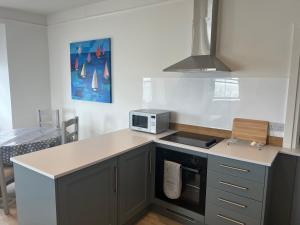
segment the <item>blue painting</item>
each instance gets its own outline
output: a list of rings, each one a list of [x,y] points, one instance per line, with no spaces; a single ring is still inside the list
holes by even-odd
[[[94,40],[72,43],[70,45],[71,76],[71,81],[72,99],[79,100],[99,102],[108,103],[112,103],[112,98],[111,94],[112,90],[111,83],[111,41],[110,37],[105,39]]]

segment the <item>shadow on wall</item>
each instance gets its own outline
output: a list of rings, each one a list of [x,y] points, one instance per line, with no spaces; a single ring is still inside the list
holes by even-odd
[[[103,115],[102,118],[97,120],[98,116],[86,116],[85,114],[84,121],[82,119],[79,123],[79,136],[80,140],[97,136],[104,133],[108,133],[112,131],[116,130],[117,124],[114,117],[110,115]],[[80,114],[79,116],[79,121],[80,121]]]

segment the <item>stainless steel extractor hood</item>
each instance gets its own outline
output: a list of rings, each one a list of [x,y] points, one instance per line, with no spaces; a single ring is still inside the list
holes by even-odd
[[[232,71],[225,64],[216,57],[216,49],[218,14],[218,6],[219,0],[194,0],[194,11],[193,26],[192,55],[189,57],[163,70],[169,72],[182,72],[186,73],[206,71]]]

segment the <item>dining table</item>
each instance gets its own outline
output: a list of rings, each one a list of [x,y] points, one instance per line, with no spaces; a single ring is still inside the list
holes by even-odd
[[[61,128],[49,127],[34,127],[32,128],[22,128],[5,130],[0,132],[0,150],[2,162],[5,166],[11,166],[12,164],[9,158],[41,150],[59,145],[62,143],[62,138],[63,131]]]

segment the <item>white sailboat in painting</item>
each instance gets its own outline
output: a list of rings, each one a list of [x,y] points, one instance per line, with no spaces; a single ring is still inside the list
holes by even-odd
[[[93,74],[92,85],[92,89],[93,91],[97,91],[98,89],[98,82],[96,69],[95,69]]]
[[[81,55],[82,51],[81,45],[80,47],[79,45],[77,52],[78,50],[78,55]]]
[[[80,75],[82,78],[86,78],[87,73],[86,72],[86,66],[84,63],[80,74]]]
[[[104,70],[103,75],[106,80],[108,79],[110,75],[109,74],[108,65],[107,67],[107,63],[106,61]]]

